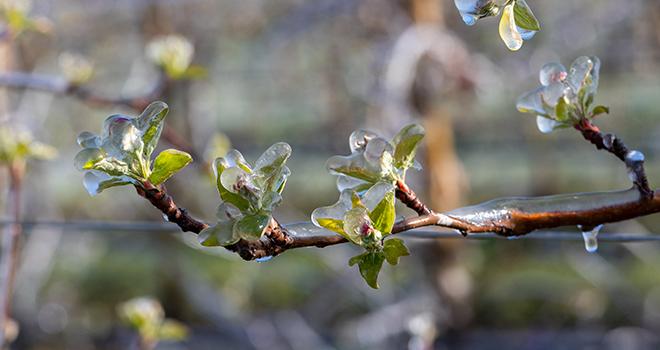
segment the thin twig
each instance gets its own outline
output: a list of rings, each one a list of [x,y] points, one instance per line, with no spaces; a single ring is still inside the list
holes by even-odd
[[[625,163],[628,171],[631,175],[633,182],[644,198],[649,199],[653,197],[653,192],[650,188],[644,168],[644,160],[632,160],[627,157],[631,152],[621,139],[610,133],[603,134],[598,127],[590,122],[589,119],[583,118],[580,122],[573,127],[581,132],[584,138],[596,146],[596,148],[605,150],[612,154]]]
[[[7,229],[4,233],[2,241],[2,255],[0,261],[0,349],[4,349],[7,344],[6,334],[7,324],[11,318],[11,304],[15,279],[19,257],[19,240],[22,229],[20,224],[21,208],[21,185],[24,169],[24,163],[20,161],[16,161],[9,166],[9,190],[7,203],[10,214],[14,221]]]

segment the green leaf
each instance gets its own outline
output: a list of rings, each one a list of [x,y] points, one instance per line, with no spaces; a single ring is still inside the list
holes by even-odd
[[[385,241],[383,249],[383,253],[388,263],[392,265],[397,265],[400,257],[410,255],[409,251],[401,239],[392,238]]]
[[[151,155],[157,144],[163,128],[163,121],[169,110],[168,105],[160,101],[155,101],[145,108],[145,109],[137,119],[137,125],[142,133],[142,140],[144,144],[143,154],[146,159],[150,159]]]
[[[565,122],[569,120],[570,119],[569,106],[565,98],[561,97],[559,99],[555,108],[556,118],[557,116],[557,121],[561,122]]]
[[[388,191],[385,195],[375,208],[369,213],[369,216],[372,221],[374,228],[375,228],[385,235],[390,233],[394,224],[396,217],[395,204],[395,200],[394,191]]]
[[[601,114],[609,114],[609,107],[601,105],[594,107],[594,109],[592,111],[592,117],[595,117]]]
[[[168,149],[163,151],[155,158],[152,172],[148,179],[153,185],[158,185],[164,182],[174,174],[182,169],[192,161],[192,157],[188,153],[173,149]]]
[[[248,215],[240,219],[234,224],[233,229],[234,235],[242,238],[248,240],[258,240],[262,236],[264,231],[268,225],[271,219],[271,215],[261,214],[256,214],[254,215]]]
[[[385,257],[382,252],[367,252],[360,255],[352,257],[349,261],[349,266],[358,265],[360,273],[363,278],[367,283],[371,287],[375,289],[379,289],[378,280],[378,276],[383,264]]]
[[[540,25],[538,21],[527,4],[524,0],[516,0],[514,7],[514,14],[515,24],[519,27],[523,29],[534,31],[540,31]]]
[[[411,124],[406,126],[394,137],[393,142],[395,144],[394,159],[394,165],[398,168],[408,168],[413,165],[418,145],[425,135],[425,132],[422,126],[418,124]]]
[[[346,233],[344,232],[343,227],[344,225],[343,220],[328,218],[318,218],[317,217],[316,222],[317,224],[324,228],[332,231],[338,233],[343,236],[346,237]]]

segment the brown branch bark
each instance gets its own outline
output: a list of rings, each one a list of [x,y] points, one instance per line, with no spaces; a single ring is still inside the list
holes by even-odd
[[[595,145],[598,150],[605,150],[612,154],[625,163],[628,171],[631,175],[631,179],[644,198],[649,199],[653,197],[653,190],[650,188],[644,168],[644,161],[631,161],[627,156],[631,152],[621,139],[610,133],[603,134],[599,128],[587,119],[582,119],[582,121],[574,126],[583,136],[586,140]]]
[[[398,199],[408,207],[413,210],[420,215],[428,215],[432,213],[432,212],[417,196],[415,192],[411,189],[402,181],[397,181],[395,194],[397,199]]]
[[[437,226],[454,229],[465,235],[475,233],[493,232],[505,236],[523,235],[535,230],[574,225],[592,226],[625,220],[660,212],[660,195],[657,191],[652,198],[644,198],[637,189],[597,193],[579,193],[551,196],[523,198],[501,198],[473,206],[461,208],[445,213],[431,213],[405,219],[395,223],[391,233],[395,234],[426,226]],[[237,253],[245,260],[249,260],[278,255],[289,249],[308,247],[316,247],[320,248],[348,242],[340,235],[324,234],[313,236],[299,236],[290,234],[284,226],[272,219],[267,231],[261,239],[254,241],[243,240],[225,248]],[[148,200],[184,231],[198,233],[208,225],[191,217],[184,209],[179,208],[163,188],[145,184],[144,188],[136,187],[139,194]]]

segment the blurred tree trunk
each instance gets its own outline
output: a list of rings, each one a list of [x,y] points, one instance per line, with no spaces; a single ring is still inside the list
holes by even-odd
[[[460,86],[450,82],[456,78],[447,63],[434,58],[431,53],[423,54],[417,63],[416,71],[410,95],[410,104],[422,116],[426,134],[425,173],[427,177],[428,202],[434,210],[441,211],[463,206],[466,183],[461,162],[455,154],[453,121],[447,101],[458,93],[449,89],[447,85]],[[435,261],[429,265],[429,272],[433,277],[439,294],[448,311],[447,328],[460,328],[468,322],[471,314],[470,299],[471,276],[458,258],[464,243],[458,240],[445,240],[429,247],[424,261]],[[411,0],[410,5],[411,16],[416,26],[432,27],[440,32],[444,32],[443,6],[441,0]],[[460,54],[455,59],[460,60]]]

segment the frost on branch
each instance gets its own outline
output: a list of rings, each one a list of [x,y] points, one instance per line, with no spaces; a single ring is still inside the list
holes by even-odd
[[[499,25],[499,33],[501,38],[509,50],[516,51],[522,47],[523,41],[531,39],[540,29],[539,23],[525,0],[454,0],[456,6],[464,22],[468,25],[474,25],[480,19],[497,15],[502,13]]]
[[[291,153],[291,148],[288,144],[281,142],[273,145],[261,155],[255,163],[254,168],[247,163],[240,152],[236,150],[230,150],[225,157],[217,158],[214,163],[217,188],[222,201],[217,210],[218,223],[205,229],[199,235],[200,243],[205,246],[226,246],[237,242],[241,239],[250,240],[258,240],[273,223],[272,210],[281,203],[281,195],[290,172],[289,168],[285,164]]]
[[[336,232],[351,242],[364,248],[366,252],[350,259],[349,266],[357,264],[361,274],[367,283],[373,288],[378,288],[377,277],[384,261],[386,260],[393,265],[397,264],[399,257],[409,255],[408,250],[400,239],[384,240],[390,233],[394,224],[396,214],[395,209],[394,186],[386,182],[380,182],[370,188],[361,198],[355,191],[348,189],[342,191],[339,201],[332,206],[317,208],[312,214],[312,220],[315,225]]]
[[[399,181],[405,182],[406,171],[411,167],[421,168],[415,160],[416,150],[424,135],[424,130],[421,125],[412,124],[405,127],[391,140],[387,140],[370,131],[358,130],[352,133],[349,140],[351,155],[331,157],[327,162],[326,166],[331,174],[338,175],[337,186],[339,190],[352,189],[362,193],[380,181],[393,184]]]
[[[548,133],[559,128],[572,127],[583,120],[592,118],[603,113],[608,113],[609,109],[604,106],[596,106],[592,108],[595,95],[598,88],[600,61],[596,56],[581,56],[572,63],[568,71],[560,63],[549,63],[543,66],[539,74],[541,86],[519,97],[517,107],[520,112],[537,114],[537,126],[541,132]]]
[[[77,169],[85,172],[83,183],[90,195],[95,195],[110,187],[131,184],[139,186],[147,181],[156,186],[164,182],[175,173],[181,170],[192,161],[192,157],[187,153],[173,149],[164,150],[152,161],[151,157],[160,137],[164,124],[164,119],[168,111],[168,106],[162,102],[153,102],[136,118],[118,114],[110,116],[105,120],[101,135],[97,135],[90,132],[83,132],[78,137],[78,144],[84,149],[76,155],[74,162]]]

